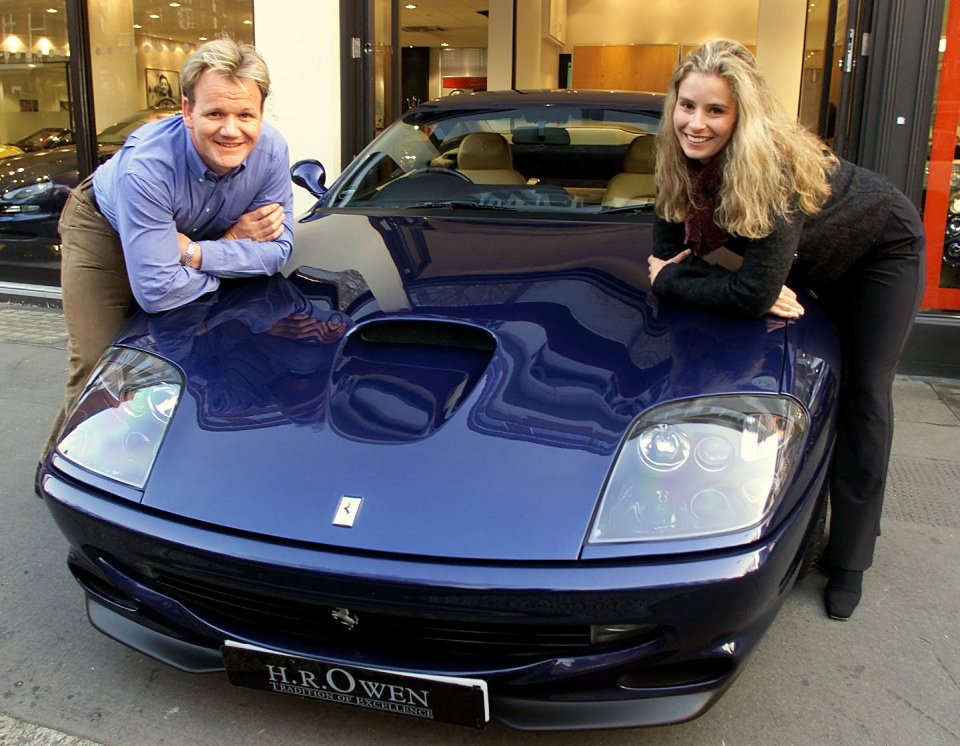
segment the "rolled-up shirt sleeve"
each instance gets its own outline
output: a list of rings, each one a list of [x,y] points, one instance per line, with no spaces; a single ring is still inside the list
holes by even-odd
[[[658,216],[655,221],[653,229],[653,247],[652,252],[655,257],[662,259],[670,259],[684,249],[684,238],[685,232],[683,223],[675,223],[667,221]]]
[[[181,265],[177,225],[174,221],[172,201],[169,197],[169,189],[153,183],[139,174],[125,172],[120,179],[125,198],[118,203],[116,212],[117,228],[124,250],[128,276],[134,297],[139,305],[148,312],[158,312],[178,307],[216,289],[220,281],[211,274],[190,269]]]

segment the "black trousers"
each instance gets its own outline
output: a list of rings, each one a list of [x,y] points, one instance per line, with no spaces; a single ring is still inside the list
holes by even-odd
[[[920,303],[924,281],[924,235],[922,222],[912,203],[899,193],[887,222],[878,240],[860,261],[821,296],[839,332],[842,349],[842,364],[836,448],[830,478],[831,515],[825,560],[830,566],[855,571],[865,571],[872,563],[880,522],[894,426],[892,388],[896,369]]]

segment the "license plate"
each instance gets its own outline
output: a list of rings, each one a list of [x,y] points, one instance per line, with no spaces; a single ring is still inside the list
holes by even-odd
[[[225,666],[230,682],[234,685],[340,704],[479,728],[489,721],[489,701],[486,681],[475,679],[395,672],[291,656],[244,643],[227,641],[221,649]]]

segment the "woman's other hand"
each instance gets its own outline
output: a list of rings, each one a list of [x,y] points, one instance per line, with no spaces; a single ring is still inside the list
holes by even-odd
[[[796,293],[788,287],[784,285],[781,289],[779,296],[775,302],[768,311],[769,314],[789,319],[796,319],[803,315],[804,311],[802,305],[798,302]]]
[[[648,257],[648,267],[650,284],[653,285],[657,276],[663,267],[670,264],[679,264],[686,260],[691,254],[691,249],[687,249],[666,260],[660,259],[652,255]]]

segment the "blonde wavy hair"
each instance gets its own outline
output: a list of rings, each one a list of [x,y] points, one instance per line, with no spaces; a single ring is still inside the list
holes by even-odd
[[[797,208],[808,215],[818,212],[831,194],[827,176],[838,167],[838,160],[819,139],[786,115],[760,71],[752,54],[738,42],[718,38],[705,43],[682,61],[674,72],[665,101],[663,122],[656,136],[656,177],[658,189],[656,207],[659,215],[672,222],[683,222],[694,202],[690,173],[672,123],[680,84],[690,72],[717,74],[727,81],[737,103],[737,119],[732,136],[723,152],[722,183],[713,218],[728,233],[753,239],[767,236],[773,231],[778,218],[789,220]]]

